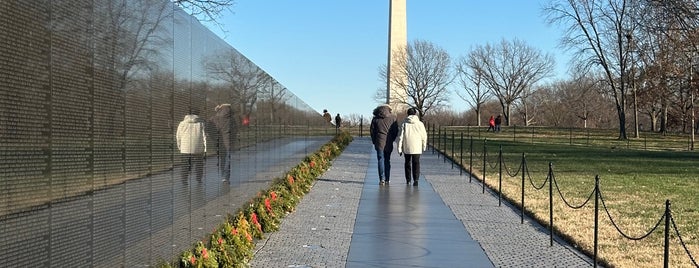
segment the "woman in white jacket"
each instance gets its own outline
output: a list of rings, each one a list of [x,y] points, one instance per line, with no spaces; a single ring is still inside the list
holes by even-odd
[[[197,181],[202,181],[203,175],[205,154],[207,150],[206,146],[205,121],[197,115],[199,111],[193,110],[190,114],[185,115],[184,119],[179,123],[176,134],[177,145],[182,157],[182,161],[184,165],[181,175],[183,182],[188,182],[189,173],[193,170]]]
[[[409,108],[407,112],[408,115],[402,124],[397,142],[399,155],[405,154],[405,172],[406,182],[409,186],[412,180],[413,186],[417,186],[420,174],[420,155],[426,150],[427,140],[427,135],[424,125],[420,120],[417,114],[417,109],[413,108]]]

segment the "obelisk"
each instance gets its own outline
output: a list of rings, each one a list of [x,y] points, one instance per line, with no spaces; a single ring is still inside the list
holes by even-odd
[[[388,54],[387,73],[387,96],[386,103],[390,105],[395,112],[402,112],[406,106],[404,103],[406,100],[406,91],[399,84],[407,85],[405,82],[400,83],[396,81],[403,81],[408,80],[400,69],[405,69],[405,66],[401,67],[400,65],[405,63],[407,43],[407,30],[406,7],[406,0],[390,0],[389,23]]]

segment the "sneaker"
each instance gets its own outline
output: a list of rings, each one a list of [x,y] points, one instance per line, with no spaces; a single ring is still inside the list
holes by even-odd
[[[413,186],[418,186],[418,181],[414,181],[413,184]]]
[[[386,183],[386,181],[382,179],[381,181],[380,179],[379,185],[385,185]]]
[[[410,180],[406,180],[406,184],[409,185],[410,185],[411,181]]]

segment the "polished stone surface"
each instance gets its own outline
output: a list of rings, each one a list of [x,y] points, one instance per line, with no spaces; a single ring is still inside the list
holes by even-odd
[[[403,178],[402,165],[393,165],[394,174],[398,173],[400,176],[393,176],[391,183],[387,185],[379,185],[375,178],[376,164],[371,161],[368,169],[356,219],[346,267],[494,267],[477,241],[473,240],[462,224],[454,215],[428,182],[422,178],[419,186],[406,185]]]

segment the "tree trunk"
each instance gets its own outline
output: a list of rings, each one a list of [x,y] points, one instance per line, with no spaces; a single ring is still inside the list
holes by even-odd
[[[668,115],[668,108],[667,101],[665,101],[664,100],[663,105],[661,112],[660,124],[660,128],[659,132],[663,134],[665,134],[667,133]]]
[[[649,127],[651,132],[655,132],[657,128],[658,121],[658,117],[656,113],[653,111],[652,111],[648,113],[651,121],[651,123]]]
[[[524,109],[524,124],[525,126],[529,126],[529,120],[528,111],[528,107],[526,103],[526,102],[523,103]]]
[[[510,126],[510,115],[511,111],[509,102],[506,106],[505,115],[504,113],[505,124],[506,126]]]
[[[619,140],[627,140],[626,127],[626,119],[625,110],[622,108],[618,106],[617,105],[617,109],[619,118]]]
[[[477,126],[480,127],[481,125],[481,108],[479,103],[477,106],[476,104],[476,108],[475,110],[476,114]]]

